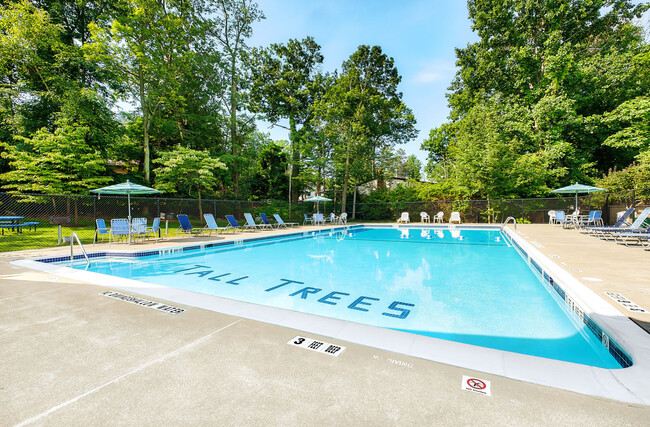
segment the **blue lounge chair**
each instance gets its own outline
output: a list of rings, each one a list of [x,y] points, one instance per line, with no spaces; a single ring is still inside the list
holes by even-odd
[[[225,216],[228,222],[229,223],[228,228],[234,230],[244,230],[245,228],[240,225],[234,217],[234,216],[231,215],[227,215]]]
[[[179,220],[180,226],[175,233],[178,235],[180,231],[181,233],[190,235],[191,236],[197,236],[203,233],[203,229],[194,229],[191,224],[187,215],[183,214],[178,214],[177,219]]]
[[[278,227],[279,228],[285,228],[288,226],[294,226],[299,224],[297,223],[285,223],[279,215],[280,214],[273,214],[276,221],[277,221]]]
[[[613,226],[592,226],[584,227],[583,232],[599,234],[605,231],[608,231],[614,229],[621,228],[627,219],[631,216],[635,209],[633,207],[626,210]]]
[[[272,228],[278,226],[279,228],[279,223],[275,224],[271,223],[265,213],[260,213],[260,217],[262,220],[263,224],[265,224],[271,227]]]
[[[313,224],[313,218],[309,218],[306,213],[305,215],[304,213],[304,218],[303,225],[307,224],[305,223],[309,223]]]
[[[129,220],[125,218],[118,219],[111,219],[111,225],[109,239],[109,246],[111,241],[115,241],[128,238],[130,234],[130,227]]]
[[[261,224],[257,224],[254,219],[250,213],[244,213],[245,218],[247,222],[248,223],[244,226],[251,229],[269,229],[273,226],[269,225],[263,223]]]
[[[638,236],[647,236],[650,230],[646,221],[650,215],[650,207],[644,209],[640,215],[636,219],[633,224],[628,227],[621,227],[614,229],[603,231],[603,236],[600,237],[605,239],[612,238],[617,241],[620,242],[630,239],[634,239],[638,240]]]
[[[208,231],[209,236],[213,231],[218,234],[220,230],[221,231],[226,232],[231,228],[227,227],[219,227],[216,222],[214,218],[213,214],[209,213],[203,215],[206,222],[206,226],[204,227],[204,231]]]
[[[97,238],[101,235],[102,239],[102,244],[104,239],[104,238],[107,234],[108,235],[110,241],[110,232],[111,232],[110,228],[106,227],[105,220],[103,219],[96,219],[96,230],[93,242],[93,244],[97,242]]]

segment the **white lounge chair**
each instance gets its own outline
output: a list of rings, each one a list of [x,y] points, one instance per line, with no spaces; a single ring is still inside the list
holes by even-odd
[[[347,224],[347,213],[343,212],[340,216],[339,219],[340,223],[343,224]]]
[[[461,220],[459,212],[452,212],[450,217],[449,222],[450,223],[456,222],[460,224],[461,222]]]
[[[431,218],[428,213],[424,212],[420,212],[421,222],[424,223],[429,223],[431,222]]]
[[[397,223],[410,223],[409,213],[408,212],[404,212],[400,215],[402,216],[397,220]]]
[[[443,218],[444,214],[442,211],[439,211],[433,218],[433,222],[436,223],[441,223],[443,222]]]

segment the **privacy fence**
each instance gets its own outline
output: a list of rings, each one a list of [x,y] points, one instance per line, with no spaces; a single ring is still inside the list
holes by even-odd
[[[0,193],[0,252],[48,247],[59,244],[58,231],[60,222],[63,236],[76,232],[84,244],[92,242],[95,232],[95,219],[101,219],[124,218],[128,216],[127,196],[104,195],[80,196]],[[459,211],[463,222],[480,223],[501,223],[510,215],[519,222],[544,223],[548,221],[548,210],[574,211],[575,197],[569,196],[557,198],[535,199],[515,199],[358,203],[353,208],[351,200],[343,209],[338,201],[319,203],[320,212],[347,212],[351,221],[353,212],[357,221],[378,221],[393,222],[404,212],[409,212],[412,222],[419,222],[420,212],[426,212],[431,216],[442,211],[446,222],[451,212]],[[304,216],[316,211],[316,205],[312,203],[290,204],[282,201],[252,201],[204,199],[200,203],[195,199],[131,196],[131,217],[148,217],[150,225],[154,217],[162,217],[163,233],[174,236],[178,227],[177,214],[187,214],[195,227],[203,227],[202,214],[211,213],[221,224],[225,223],[225,215],[231,214],[240,219],[246,211],[256,215],[264,211],[267,215],[278,213],[287,221],[302,222]],[[644,207],[650,205],[650,188],[612,193],[598,193],[578,197],[578,204],[581,211],[602,210],[605,223],[613,223],[616,218],[616,213],[630,206]]]

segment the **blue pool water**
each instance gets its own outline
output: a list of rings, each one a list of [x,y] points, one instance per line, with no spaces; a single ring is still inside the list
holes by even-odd
[[[612,369],[621,367],[586,327],[573,319],[498,230],[361,228],[347,233],[328,233],[230,245],[164,257],[158,255],[138,258],[111,258],[94,260],[87,269],[85,264],[73,263],[76,268],[242,301],[329,317],[502,350]]]

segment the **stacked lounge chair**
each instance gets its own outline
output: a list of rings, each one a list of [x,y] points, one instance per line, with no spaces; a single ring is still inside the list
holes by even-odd
[[[226,232],[230,230],[230,228],[228,227],[220,227],[218,226],[214,217],[213,214],[209,213],[203,215],[206,222],[206,226],[203,228],[204,232],[208,232],[208,235],[211,235],[212,232],[215,232],[217,234],[221,231]]]
[[[257,224],[254,219],[250,213],[244,213],[245,218],[247,222],[248,223],[244,226],[251,229],[268,229],[272,228],[272,225],[263,223]]]
[[[229,223],[228,228],[234,230],[234,231],[250,229],[249,227],[241,226],[235,218],[231,215],[227,215],[225,216],[228,222]]]
[[[589,226],[583,227],[582,232],[595,234],[599,234],[615,229],[621,228],[625,222],[635,210],[634,208],[630,208],[625,211],[613,226]]]
[[[269,225],[271,229],[272,228],[277,226],[278,228],[279,226],[279,222],[278,224],[274,224],[270,222],[266,214],[264,213],[260,213],[260,217],[262,220],[263,224]]]

